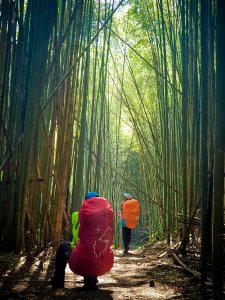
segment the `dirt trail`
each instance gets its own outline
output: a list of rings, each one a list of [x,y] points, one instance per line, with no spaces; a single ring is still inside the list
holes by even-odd
[[[188,275],[184,271],[180,266],[175,265],[173,261],[166,252],[166,245],[157,243],[156,245],[147,247],[141,251],[132,251],[128,254],[123,254],[122,251],[115,251],[115,261],[113,269],[108,273],[103,276],[99,277],[99,290],[93,291],[83,291],[81,288],[83,284],[82,278],[73,274],[67,266],[66,270],[65,287],[61,289],[52,289],[47,283],[54,271],[54,257],[51,250],[46,251],[36,258],[31,261],[26,261],[25,257],[7,256],[5,255],[0,257],[1,266],[0,273],[1,277],[0,282],[0,299],[75,299],[79,300],[90,299],[96,300],[121,299],[194,299],[211,299],[211,291],[201,291],[199,283],[195,281]],[[150,287],[150,280],[155,285]]]

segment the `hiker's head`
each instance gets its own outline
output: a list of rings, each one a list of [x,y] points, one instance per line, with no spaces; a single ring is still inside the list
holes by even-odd
[[[85,196],[85,200],[87,200],[94,197],[99,197],[99,194],[96,192],[88,192]]]
[[[124,192],[124,196],[125,200],[127,200],[132,199],[132,197],[130,193],[128,192]]]

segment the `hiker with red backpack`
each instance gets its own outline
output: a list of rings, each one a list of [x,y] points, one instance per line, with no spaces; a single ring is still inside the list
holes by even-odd
[[[120,224],[122,228],[122,237],[123,241],[124,253],[128,253],[131,240],[131,234],[132,230],[136,227],[140,211],[138,201],[135,199],[133,199],[130,193],[125,192],[124,195],[124,200],[121,205],[120,216]]]
[[[72,226],[73,238],[72,243],[62,243],[59,247],[57,251],[55,263],[55,270],[54,275],[50,283],[55,288],[64,287],[65,269],[68,262],[71,270],[76,274],[84,277],[84,289],[91,290],[97,288],[98,281],[97,277],[106,273],[112,268],[114,260],[114,255],[111,248],[114,232],[114,213],[111,205],[106,198],[101,197],[95,192],[89,192],[86,195],[80,210],[72,214]]]
[[[114,214],[112,206],[106,198],[100,197],[96,192],[88,192],[79,211],[78,219],[80,225],[78,233],[79,239],[69,258],[69,268],[76,274],[84,277],[84,284],[83,289],[96,289],[98,281],[97,276],[101,276],[107,272],[112,268],[114,260],[114,255],[111,247],[114,234]]]

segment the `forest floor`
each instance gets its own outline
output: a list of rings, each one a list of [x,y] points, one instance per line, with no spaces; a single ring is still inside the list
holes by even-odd
[[[52,276],[54,271],[54,252],[52,248],[47,249],[32,259],[27,260],[25,256],[7,255],[5,254],[0,256],[0,299],[14,300],[15,299],[71,299],[84,300],[133,299],[202,299],[200,300],[212,299],[212,287],[208,286],[202,289],[199,281],[191,275],[186,272],[181,266],[176,264],[167,245],[161,241],[153,245],[147,245],[139,250],[131,250],[129,254],[125,254],[120,250],[115,250],[115,261],[113,269],[108,273],[103,276],[99,277],[99,289],[94,291],[85,291],[81,288],[83,284],[82,277],[74,275],[67,266],[66,270],[65,287],[60,289],[55,289],[48,285],[48,282]]]

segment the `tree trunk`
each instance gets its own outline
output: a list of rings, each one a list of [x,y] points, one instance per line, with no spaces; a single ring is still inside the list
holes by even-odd
[[[201,279],[203,283],[207,280],[207,271],[208,249],[209,245],[208,230],[208,218],[209,210],[207,201],[208,183],[208,161],[207,140],[208,118],[208,0],[201,0],[200,22],[201,26],[201,190],[202,210],[202,214],[201,231],[202,235],[201,244]]]
[[[215,115],[215,127],[214,154],[213,199],[213,230],[212,234],[213,248],[213,291],[214,299],[223,300],[223,285],[224,281],[223,274],[224,250],[223,248],[224,242],[223,238],[224,234],[224,161],[225,139],[225,83],[225,55],[224,57],[225,49],[225,2],[220,0],[217,1],[216,26],[216,92]]]

